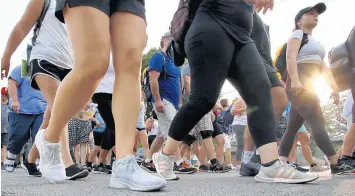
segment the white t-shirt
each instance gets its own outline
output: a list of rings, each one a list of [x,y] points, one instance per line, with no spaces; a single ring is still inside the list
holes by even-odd
[[[347,94],[346,102],[344,103],[343,112],[343,116],[346,117],[350,115],[352,115],[352,107],[354,102],[353,97],[350,89]]]
[[[234,119],[232,125],[245,125],[243,126],[247,125],[247,114],[248,113],[244,112],[240,115],[238,115],[234,116]]]
[[[107,71],[107,72],[102,80],[99,84],[95,92],[96,93],[104,93],[113,94],[113,89],[115,77],[115,72],[114,72],[112,56],[110,56],[110,62],[109,67]]]
[[[55,16],[56,0],[51,0],[51,2],[47,12],[45,16],[41,27],[39,31],[37,39],[31,53],[30,60],[36,59],[41,60],[45,60],[53,64],[63,68],[69,69],[73,69],[73,61],[71,47],[70,43],[68,39],[67,32],[64,24],[59,21]]]
[[[145,128],[144,116],[145,112],[145,106],[144,102],[141,102],[141,107],[140,112],[138,118],[137,124],[137,128]]]
[[[152,127],[152,128],[148,134],[148,136],[155,135],[157,134],[158,130],[158,121],[156,120],[154,120]]]
[[[308,42],[303,46],[299,52],[297,59],[297,63],[305,61],[310,61],[308,60],[314,61],[312,60],[321,61],[324,59],[325,55],[325,47],[311,35],[308,35]],[[304,32],[301,30],[295,30],[289,40],[295,38],[300,40],[301,42],[303,37]]]

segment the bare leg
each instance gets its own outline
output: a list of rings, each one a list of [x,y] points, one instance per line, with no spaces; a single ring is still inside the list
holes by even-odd
[[[149,153],[147,158],[151,160],[152,159],[152,155],[157,152],[159,151],[159,150],[162,146],[164,142],[164,139],[161,137],[157,137],[157,139],[156,137],[151,145]]]
[[[351,157],[353,153],[355,146],[355,123],[352,123],[350,128],[346,134],[345,133],[344,142],[342,153],[342,156],[349,156]]]
[[[88,162],[92,162],[92,164],[95,160],[95,158],[101,147],[99,146],[94,146],[93,150],[91,151],[88,158]]]
[[[211,136],[210,138],[207,138],[203,140],[203,144],[205,148],[205,150],[207,154],[209,160],[216,158],[216,157],[213,144]]]
[[[104,13],[92,7],[84,6],[78,6],[80,7],[67,8],[63,10],[64,15],[69,38],[72,44],[72,48],[74,56],[74,68],[65,78],[58,89],[54,104],[53,103],[52,115],[46,132],[44,136],[45,140],[52,143],[56,143],[60,141],[60,138],[65,126],[76,113],[83,108],[93,94],[100,80],[106,74],[109,63],[110,44],[109,23],[109,17]]]
[[[297,142],[299,141],[295,140],[291,151],[289,155],[288,160],[290,163],[294,163],[296,160],[296,152]]]
[[[116,157],[119,159],[132,154],[132,147],[135,141],[135,130],[140,108],[140,98],[141,92],[140,75],[142,59],[142,53],[146,43],[146,24],[144,20],[138,16],[129,12],[115,12],[110,19],[110,28],[113,58],[115,73],[115,80],[112,101],[113,116],[115,120],[116,142]]]
[[[310,147],[310,140],[308,134],[309,133],[304,132],[300,132],[296,134],[299,141],[301,144],[302,153],[305,159],[308,163],[310,165],[315,164],[314,159],[313,161],[312,153]]]
[[[199,153],[200,153],[198,141],[195,142],[191,145],[193,145],[192,150],[193,153],[198,157],[199,157]],[[217,152],[216,155],[217,157]]]
[[[216,143],[215,154],[216,152],[216,159],[221,163],[225,162],[224,161],[224,141],[225,143],[224,139],[223,134],[219,134],[221,135],[217,135],[214,139]]]
[[[230,149],[226,149],[225,154],[225,163],[228,165],[232,164],[231,151],[231,147]]]
[[[79,144],[75,146],[74,151],[75,156],[76,164],[79,164],[81,159],[80,158],[80,153],[81,155],[80,148],[80,144]]]
[[[104,163],[105,159],[106,160],[108,153],[109,155],[109,150],[101,149],[100,152],[98,163],[99,164]]]
[[[149,151],[149,149],[148,138],[147,133],[144,129],[143,131],[139,131],[138,134],[138,139],[140,143],[141,145],[142,143],[143,152],[144,150],[144,155],[143,159],[145,160],[148,155]]]
[[[185,157],[184,156],[186,153],[188,146],[187,144],[181,144],[180,149],[180,153],[181,157]]]
[[[86,161],[87,149],[87,143],[84,143],[80,144],[80,161],[82,165],[85,165]]]
[[[186,152],[185,153],[186,159],[190,161],[191,159],[191,149],[189,146],[187,149],[186,147]],[[182,155],[182,157],[183,157],[183,156]]]
[[[204,145],[202,145],[200,149],[199,156],[197,156],[199,161],[201,165],[205,164],[207,162],[206,159],[206,153]]]
[[[7,149],[6,146],[3,146],[2,150],[1,148],[1,161],[2,163],[5,162],[7,153]],[[33,146],[35,146],[34,144]]]

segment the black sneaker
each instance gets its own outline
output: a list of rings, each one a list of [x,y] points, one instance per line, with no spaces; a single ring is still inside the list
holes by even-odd
[[[197,169],[192,167],[184,161],[178,166],[177,166],[175,162],[174,165],[174,173],[179,174],[189,174],[196,173],[197,171]]]
[[[102,164],[99,165],[95,165],[94,168],[93,166],[94,170],[93,169],[94,173],[99,174],[101,173],[110,174],[113,172],[111,171],[110,170],[106,168],[106,166]]]
[[[5,166],[2,162],[1,165],[1,170],[6,170]]]
[[[240,176],[248,176],[252,177],[257,175],[259,172],[261,165],[257,163],[250,161],[246,164],[242,163],[241,166],[240,170],[239,172]]]
[[[143,161],[140,166],[146,171],[151,173],[155,173],[156,171],[156,169],[154,165],[153,161],[148,162],[150,163],[145,163],[145,161]]]
[[[215,164],[211,164],[209,171],[212,172],[221,173],[225,173],[230,171],[230,169],[217,161]]]
[[[342,156],[342,158],[341,156],[338,160],[338,163],[339,165],[346,164],[354,168],[355,168],[355,159],[351,157]]]
[[[111,165],[104,165],[105,168],[111,173],[112,173],[112,169]]]
[[[25,160],[24,160],[22,165],[21,163],[21,167],[27,172],[28,172],[28,175],[31,176],[37,177],[41,177],[42,175],[40,171],[39,172],[35,163],[29,163],[27,162],[29,161]]]
[[[206,165],[200,165],[199,167],[199,171],[202,172],[208,172],[209,171],[209,167]]]
[[[301,172],[307,172],[310,170],[299,166],[298,164],[294,163],[290,165],[296,168],[296,170],[297,170]]]
[[[330,165],[331,173],[332,174],[340,175],[341,174],[349,174],[355,171],[355,169],[347,164],[348,163],[339,163],[336,165]]]
[[[72,165],[64,170],[66,171],[67,180],[74,180],[84,178],[88,176],[89,175],[89,171],[85,169],[77,167],[76,165]]]

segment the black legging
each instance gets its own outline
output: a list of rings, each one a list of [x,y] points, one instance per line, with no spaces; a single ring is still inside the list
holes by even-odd
[[[223,28],[205,11],[199,11],[195,17],[186,37],[185,42],[185,47],[191,70],[191,95],[189,100],[177,113],[173,121],[169,131],[169,136],[178,141],[182,141],[189,132],[203,116],[213,108],[218,98],[221,88],[227,78],[239,92],[246,101],[248,108],[253,108],[254,111],[248,113],[248,119],[250,131],[257,147],[276,141],[275,130],[276,123],[274,117],[274,112],[272,106],[270,89],[271,87],[263,62],[253,42],[244,44],[231,38]],[[241,22],[244,20],[252,20],[252,13],[244,13]]]
[[[280,145],[280,156],[288,157],[293,145],[294,138],[298,131],[306,120],[310,124],[313,138],[318,146],[326,156],[330,157],[336,154],[336,152],[333,146],[325,128],[325,122],[324,118],[319,102],[318,98],[315,92],[311,87],[313,79],[316,74],[320,73],[320,65],[307,63],[305,64],[298,64],[298,73],[300,81],[304,86],[306,90],[302,91],[298,96],[294,96],[290,91],[291,81],[287,81],[287,92],[288,98],[291,103],[291,106],[288,123],[286,131],[282,138]]]

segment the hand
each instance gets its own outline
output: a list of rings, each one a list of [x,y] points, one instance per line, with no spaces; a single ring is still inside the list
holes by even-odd
[[[161,113],[165,112],[164,111],[164,105],[162,101],[160,100],[161,101],[156,101],[154,104],[156,108],[157,111]]]
[[[2,57],[1,62],[1,79],[3,79],[3,78],[8,76],[8,74],[10,66],[10,58]]]
[[[216,118],[216,117],[212,111],[211,114],[211,118],[212,122],[214,122]]]
[[[20,105],[18,101],[13,101],[15,102],[12,102],[11,106],[12,110],[18,114],[20,111]]]
[[[267,14],[266,13],[269,9],[272,10],[274,5],[274,0],[246,0],[249,2],[255,5],[255,9],[258,13],[262,10],[263,10],[263,14]]]
[[[299,80],[294,80],[296,81],[292,81],[291,84],[291,89],[290,89],[292,94],[295,96],[298,96],[304,89],[303,85],[301,84]]]
[[[97,121],[95,122],[97,127],[100,127],[101,125],[99,121]]]
[[[330,98],[332,98],[333,99],[333,103],[337,105],[340,101],[340,99],[339,92],[336,90],[335,90],[331,93]]]

